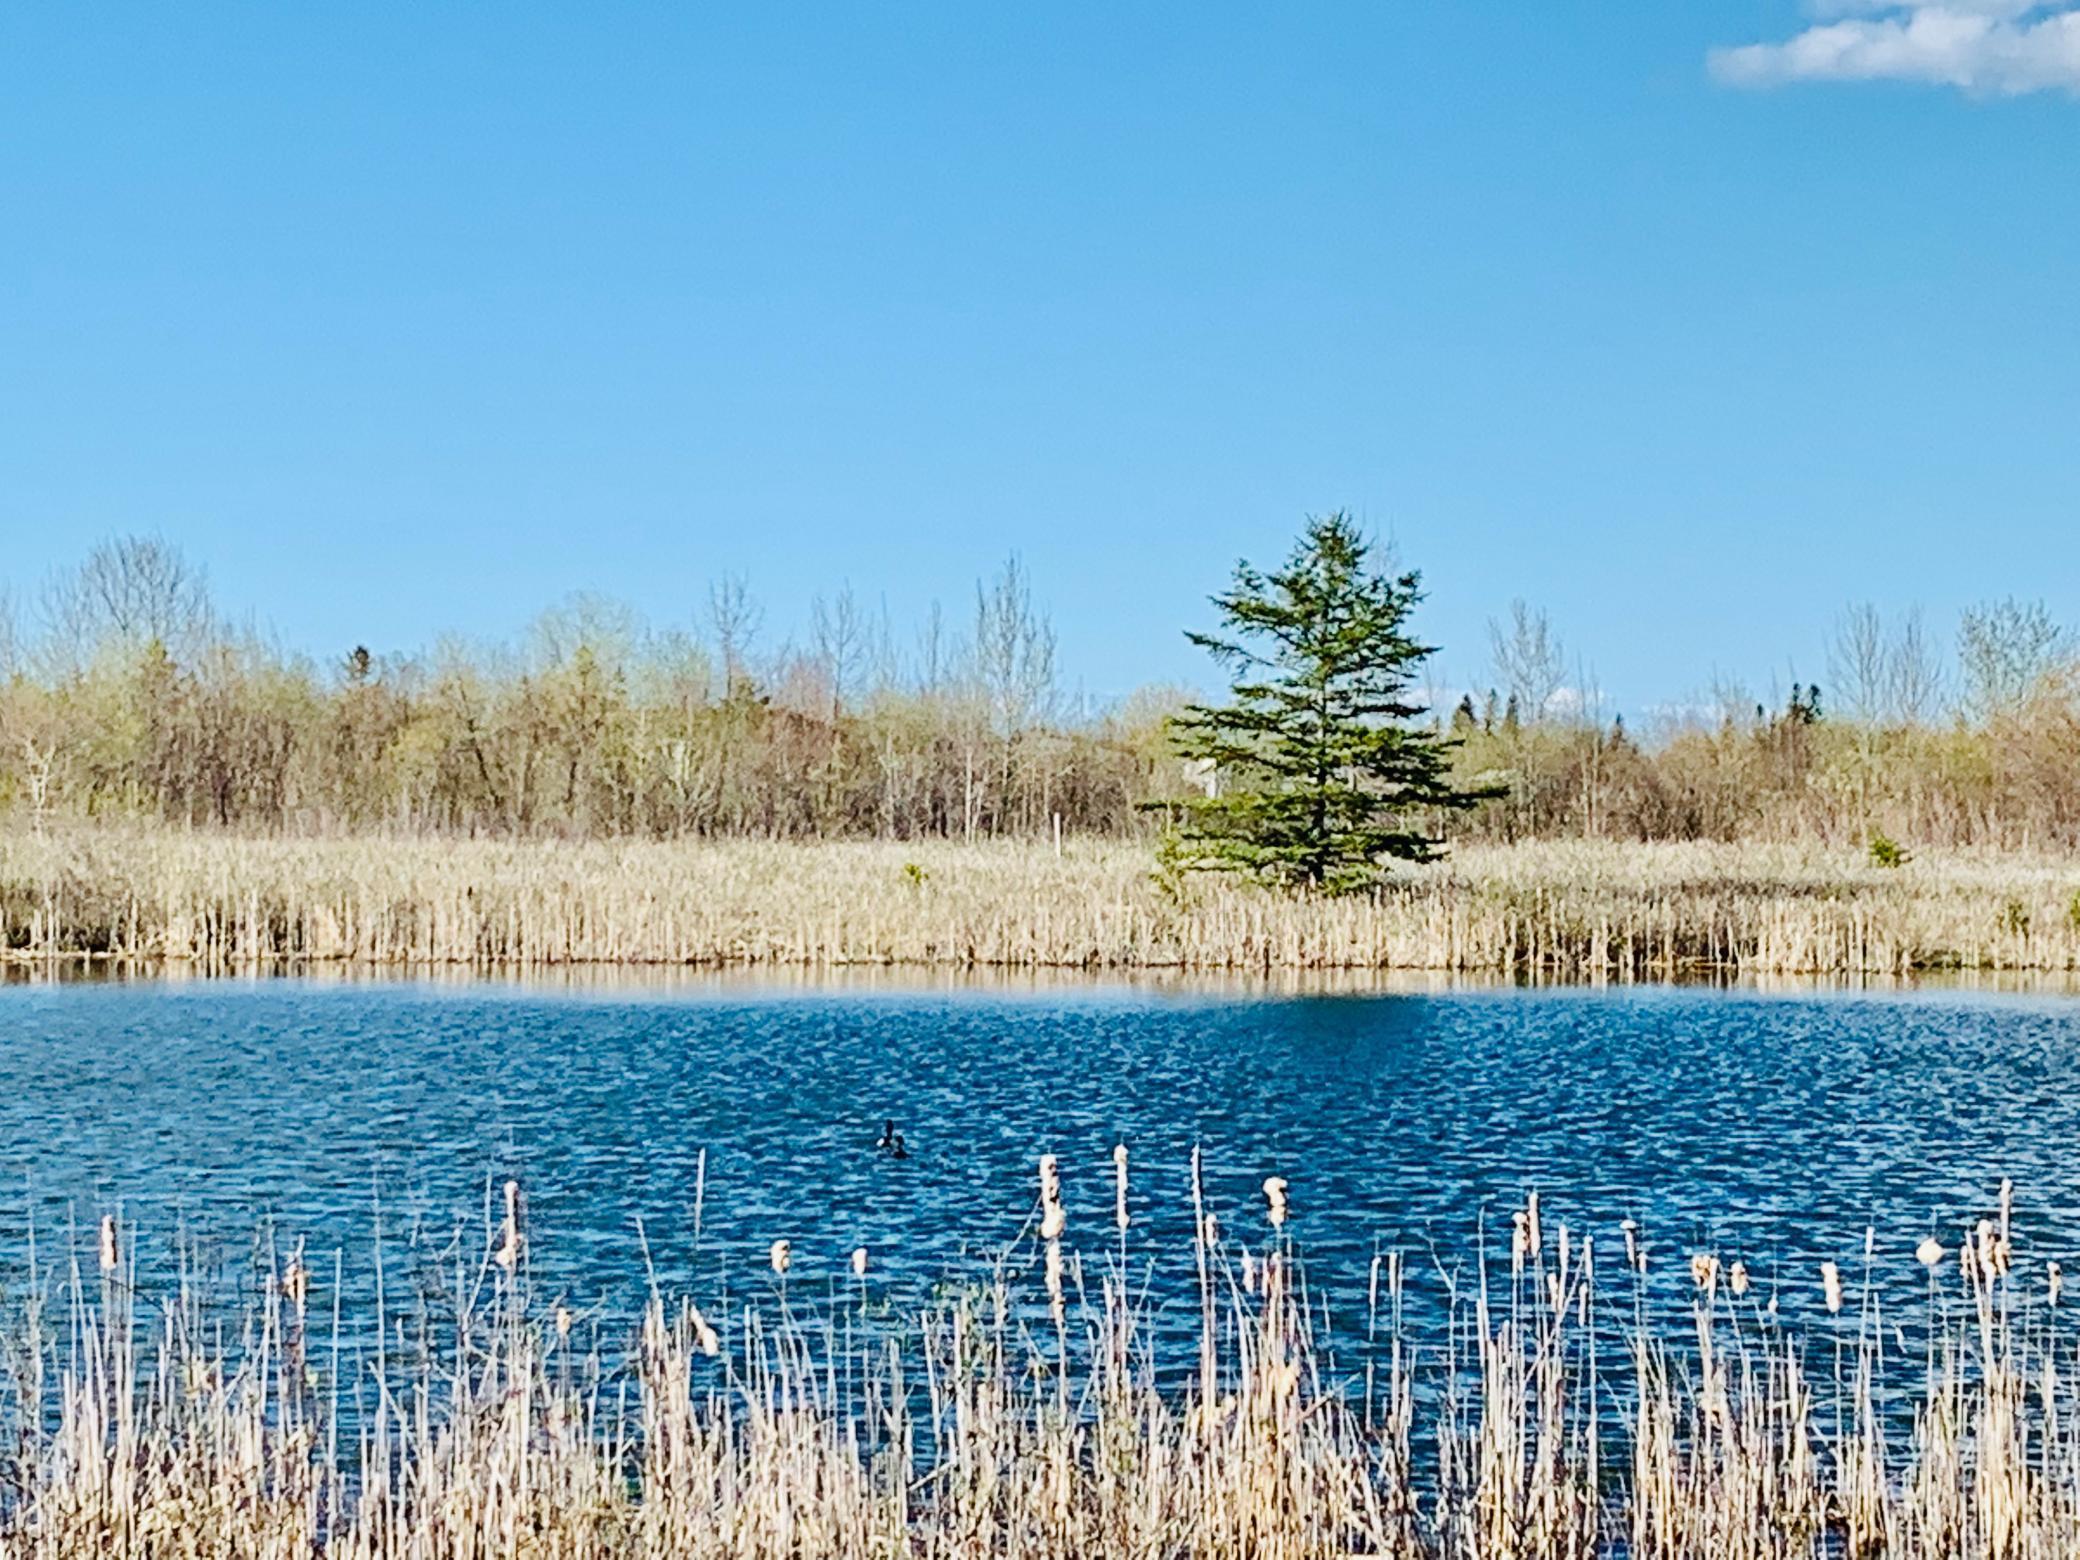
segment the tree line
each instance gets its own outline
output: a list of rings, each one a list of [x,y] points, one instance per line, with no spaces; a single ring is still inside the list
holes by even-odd
[[[614,602],[580,596],[540,615],[517,645],[477,646],[450,639],[421,654],[380,654],[360,645],[324,665],[226,620],[212,607],[202,575],[162,540],[129,537],[104,544],[45,590],[35,609],[0,612],[0,807],[17,816],[126,818],[273,831],[389,831],[558,837],[978,837],[1126,827],[1136,802],[1176,780],[1181,768],[1162,740],[1163,697],[1092,713],[1061,694],[1053,628],[1016,559],[980,585],[962,622],[937,612],[907,642],[850,589],[814,602],[807,644],[761,647],[761,610],[740,579],[715,584],[698,629],[656,630]]]
[[[547,611],[512,645],[445,642],[406,654],[350,645],[329,661],[296,652],[215,609],[202,572],[160,539],[107,541],[33,595],[0,598],[0,815],[16,822],[110,817],[272,832],[428,832],[526,837],[1028,837],[1067,832],[1154,835],[1177,810],[1147,806],[1218,795],[1218,760],[1192,756],[1190,696],[1158,687],[1101,708],[1063,693],[1054,630],[1015,559],[979,586],[963,607],[902,631],[849,588],[815,601],[799,641],[769,643],[758,604],[742,580],[719,581],[686,627],[654,628],[617,603],[580,596]],[[1927,845],[2080,847],[2080,650],[2040,604],[2007,600],[1968,612],[1950,650],[1917,617],[1853,607],[1834,626],[1823,677],[1761,695],[1721,682],[1683,708],[1630,724],[1611,710],[1544,614],[1519,603],[1492,626],[1486,689],[1398,684],[1375,720],[1437,739],[1438,770],[1399,829],[1421,838],[1813,839],[1860,848],[1875,834]]]
[[[1946,654],[1916,609],[1889,617],[1871,604],[1840,612],[1827,637],[1824,682],[1796,680],[1763,695],[1721,678],[1683,709],[1664,712],[1641,735],[1603,705],[1593,673],[1571,658],[1546,615],[1519,602],[1490,631],[1495,686],[1481,698],[1462,694],[1445,724],[1456,740],[1455,773],[1488,778],[1499,791],[1461,821],[1461,833],[1498,840],[1572,836],[1648,840],[1810,840],[1858,848],[1893,839],[1943,847],[2080,848],[2080,645],[2039,602],[2009,598],[1977,605],[1963,613],[1953,652]]]

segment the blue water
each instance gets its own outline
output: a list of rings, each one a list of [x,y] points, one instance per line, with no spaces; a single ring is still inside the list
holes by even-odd
[[[1371,1256],[1396,1246],[1409,1254],[1414,1289],[1437,1289],[1486,1221],[1491,1244],[1528,1187],[1542,1190],[1548,1227],[1567,1221],[1615,1254],[1621,1217],[1640,1221],[1672,1286],[1690,1249],[1712,1249],[1806,1303],[1822,1257],[1860,1273],[1865,1226],[1876,1229],[1879,1269],[1913,1288],[1912,1245],[1988,1212],[2003,1174],[2017,1183],[2018,1247],[2080,1267],[2080,1004],[2068,999],[1958,994],[1768,996],[1689,989],[1501,990],[1362,997],[1200,997],[1096,986],[1019,994],[708,991],[574,994],[504,986],[326,985],[277,982],[0,987],[0,1271],[15,1273],[32,1219],[45,1253],[119,1207],[150,1270],[183,1242],[236,1268],[259,1220],[358,1272],[383,1239],[481,1261],[490,1189],[510,1175],[526,1187],[536,1290],[612,1316],[640,1299],[649,1263],[666,1289],[759,1291],[771,1241],[793,1241],[796,1287],[842,1283],[853,1246],[871,1248],[875,1286],[905,1296],[978,1268],[1015,1239],[1033,1204],[1035,1157],[1060,1155],[1072,1245],[1112,1254],[1112,1145],[1132,1151],[1130,1262],[1160,1296],[1189,1282],[1189,1154],[1202,1145],[1212,1198],[1231,1233],[1262,1234],[1262,1178],[1286,1176],[1309,1280],[1341,1319],[1360,1306]],[[884,1117],[897,1120],[913,1152],[895,1163],[872,1149]]]

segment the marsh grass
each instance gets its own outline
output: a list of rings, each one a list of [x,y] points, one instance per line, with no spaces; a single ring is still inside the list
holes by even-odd
[[[1867,1239],[1861,1288],[1842,1299],[1816,1270],[1763,1295],[1710,1252],[1656,1259],[1633,1226],[1616,1273],[1603,1272],[1595,1243],[1524,1209],[1502,1250],[1424,1277],[1386,1253],[1367,1275],[1364,1372],[1346,1368],[1288,1223],[1221,1236],[1195,1182],[1197,1318],[1166,1328],[1137,1270],[1178,1253],[1067,1254],[1066,1305],[1035,1280],[1034,1247],[1075,1241],[1038,1232],[1050,1197],[992,1275],[886,1330],[869,1325],[866,1285],[840,1252],[809,1253],[730,1306],[720,1334],[691,1302],[651,1293],[625,1337],[535,1298],[527,1242],[511,1265],[496,1258],[515,1215],[488,1218],[478,1263],[457,1265],[444,1303],[358,1329],[340,1315],[340,1277],[265,1245],[246,1301],[221,1307],[188,1281],[147,1296],[131,1249],[26,1280],[10,1341],[0,1554],[52,1560],[91,1556],[589,1557],[1106,1555],[1504,1557],[1890,1556],[2048,1560],[2080,1549],[2080,1428],[2073,1337],[2012,1230],[2010,1199],[1932,1265],[1901,1241]],[[1426,1281],[1449,1292],[1446,1327],[1423,1337],[1406,1321],[1410,1286]],[[1928,1295],[1911,1313],[1888,1313],[1886,1265]]]
[[[463,967],[892,965],[1016,969],[1172,969],[1196,971],[1419,970],[1565,979],[1652,978],[1691,974],[1895,976],[1925,969],[2060,971],[2080,970],[2080,864],[2056,858],[1927,853],[1898,868],[1807,847],[1583,844],[1472,845],[1370,897],[1302,899],[1201,876],[1163,887],[1145,850],[1128,843],[1072,840],[1062,853],[1025,844],[521,843],[436,839],[280,839],[110,828],[0,833],[0,948],[16,959],[91,957],[229,967],[282,962]]]

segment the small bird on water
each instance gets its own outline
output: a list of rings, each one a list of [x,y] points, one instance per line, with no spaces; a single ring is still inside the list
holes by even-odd
[[[907,1159],[908,1155],[903,1134],[896,1129],[893,1119],[884,1122],[883,1132],[876,1144],[876,1150],[896,1159]]]

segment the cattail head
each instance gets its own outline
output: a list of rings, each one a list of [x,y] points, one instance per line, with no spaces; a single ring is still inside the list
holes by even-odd
[[[1825,1302],[1830,1313],[1837,1314],[1842,1310],[1843,1294],[1839,1269],[1833,1261],[1822,1263],[1821,1270]]]
[[[113,1275],[120,1267],[120,1252],[117,1225],[113,1215],[103,1215],[100,1225],[100,1267],[103,1274]]]
[[[776,1276],[785,1276],[791,1264],[791,1242],[785,1239],[774,1240],[769,1249],[769,1264]]]
[[[1535,1190],[1529,1194],[1525,1211],[1525,1232],[1529,1247],[1529,1253],[1535,1258],[1542,1253],[1542,1229],[1540,1217],[1540,1196]]]
[[[1749,1291],[1751,1284],[1749,1271],[1744,1261],[1735,1260],[1728,1269],[1729,1287],[1735,1297],[1745,1296]]]
[[[568,1338],[574,1324],[574,1315],[567,1306],[559,1305],[555,1307],[554,1318],[555,1328],[559,1338]]]
[[[1935,1236],[1930,1235],[1923,1238],[1916,1248],[1916,1260],[1926,1268],[1933,1269],[1943,1261],[1945,1254],[1944,1248]]]
[[[2047,1286],[2049,1302],[2054,1307],[2059,1303],[2062,1293],[2062,1268],[2056,1260],[2047,1263]]]
[[[864,1279],[867,1275],[869,1263],[869,1256],[868,1249],[864,1246],[859,1246],[854,1249],[851,1255],[851,1268],[856,1278]]]
[[[1690,1260],[1690,1270],[1694,1285],[1698,1288],[1709,1292],[1715,1288],[1719,1271],[1719,1263],[1717,1257],[1708,1253],[1695,1253]]]
[[[508,1274],[514,1273],[519,1260],[522,1242],[520,1185],[515,1179],[507,1179],[503,1188],[505,1211],[500,1244],[493,1257],[494,1262]]]
[[[1633,1219],[1628,1217],[1621,1221],[1621,1231],[1625,1240],[1628,1267],[1643,1273],[1645,1269],[1644,1251],[1638,1236],[1638,1223]]]
[[[1246,1247],[1242,1255],[1242,1281],[1244,1292],[1254,1294],[1256,1287],[1256,1264],[1252,1253]]]
[[[1039,1159],[1039,1179],[1042,1215],[1040,1228],[1042,1238],[1051,1242],[1058,1240],[1066,1226],[1066,1214],[1061,1202],[1058,1162],[1054,1154],[1045,1154]]]
[[[293,1257],[284,1272],[281,1282],[281,1292],[295,1307],[300,1317],[304,1310],[309,1288],[308,1271],[299,1257]]]
[[[1124,1143],[1114,1146],[1112,1157],[1115,1171],[1115,1190],[1116,1194],[1115,1221],[1118,1230],[1123,1233],[1128,1229],[1130,1221],[1128,1206],[1128,1151]]]
[[[1288,1182],[1284,1177],[1272,1176],[1265,1179],[1262,1188],[1267,1201],[1269,1221],[1275,1229],[1282,1227],[1288,1216]]]
[[[1512,1229],[1511,1252],[1513,1263],[1520,1264],[1528,1258],[1532,1249],[1530,1237],[1528,1215],[1520,1210],[1512,1213]]]
[[[2004,1276],[2008,1270],[2009,1256],[2007,1243],[1991,1219],[1982,1218],[1978,1222],[1976,1233],[1976,1255],[1979,1266],[1988,1280]]]
[[[689,1317],[696,1346],[703,1355],[710,1358],[718,1357],[720,1350],[720,1340],[715,1330],[698,1309],[689,1308]]]

